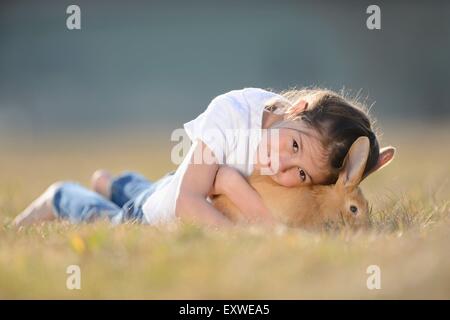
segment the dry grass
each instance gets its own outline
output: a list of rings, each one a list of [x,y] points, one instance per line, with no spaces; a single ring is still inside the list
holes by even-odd
[[[59,141],[49,140],[13,145],[9,142],[3,142],[0,172],[0,298],[274,298],[450,298],[450,201],[449,131],[445,129],[413,126],[413,130],[408,128],[396,129],[403,133],[387,131],[383,140],[398,147],[398,156],[391,166],[364,182],[363,188],[373,207],[373,228],[367,233],[354,233],[344,229],[340,234],[310,233],[300,230],[265,230],[254,228],[220,232],[207,231],[190,226],[158,229],[150,226],[124,225],[113,227],[103,222],[87,225],[73,225],[54,223],[18,230],[8,227],[8,222],[50,183],[62,179],[73,179],[87,184],[91,172],[100,166],[115,170],[134,169],[154,179],[171,169],[169,154],[170,145],[133,139],[134,145],[115,138],[113,143],[100,138]],[[72,264],[80,265],[82,274],[82,290],[66,290],[66,267]],[[374,264],[381,267],[382,290],[368,290],[366,286],[366,267]],[[156,138],[152,141],[169,141]]]

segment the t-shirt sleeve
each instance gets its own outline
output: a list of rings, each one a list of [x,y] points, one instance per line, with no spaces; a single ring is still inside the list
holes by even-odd
[[[230,149],[234,143],[234,139],[231,133],[236,126],[236,107],[235,102],[227,93],[218,96],[211,101],[206,110],[195,119],[183,125],[187,134],[192,141],[200,140],[208,146],[213,152],[218,162],[221,164],[225,163],[226,151]]]

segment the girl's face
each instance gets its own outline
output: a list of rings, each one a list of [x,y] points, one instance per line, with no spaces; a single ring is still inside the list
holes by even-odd
[[[286,128],[272,129],[264,130],[261,142],[258,147],[255,162],[254,170],[259,170],[260,174],[264,174],[269,175],[278,184],[288,187],[292,187],[309,184],[322,184],[326,182],[327,178],[327,164],[324,150],[317,134],[309,128],[305,127],[302,131]]]

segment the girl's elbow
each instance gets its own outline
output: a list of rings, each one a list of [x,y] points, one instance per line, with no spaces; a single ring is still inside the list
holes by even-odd
[[[195,194],[194,194],[187,192],[180,192],[180,193],[176,201],[175,211],[175,215],[178,217],[182,217],[189,214],[189,213],[196,205],[201,198]]]

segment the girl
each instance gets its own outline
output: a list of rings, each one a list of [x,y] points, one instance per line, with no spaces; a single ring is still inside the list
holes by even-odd
[[[130,221],[152,224],[166,223],[176,219],[211,226],[226,226],[232,223],[210,204],[209,195],[224,194],[245,214],[248,222],[273,224],[274,220],[258,194],[244,179],[254,171],[261,174],[269,174],[274,181],[281,185],[293,187],[303,184],[330,184],[336,181],[338,172],[351,145],[361,135],[370,139],[370,152],[364,173],[369,173],[378,161],[379,146],[367,114],[361,106],[332,91],[321,89],[292,90],[280,94],[257,88],[246,88],[229,92],[214,98],[205,111],[195,119],[185,124],[184,129],[193,143],[187,155],[177,170],[152,183],[136,173],[127,173],[114,177],[104,171],[95,172],[92,179],[94,192],[72,182],[60,182],[52,185],[13,221],[18,226],[59,218],[69,220],[74,223],[90,221],[107,216],[114,224]]]

